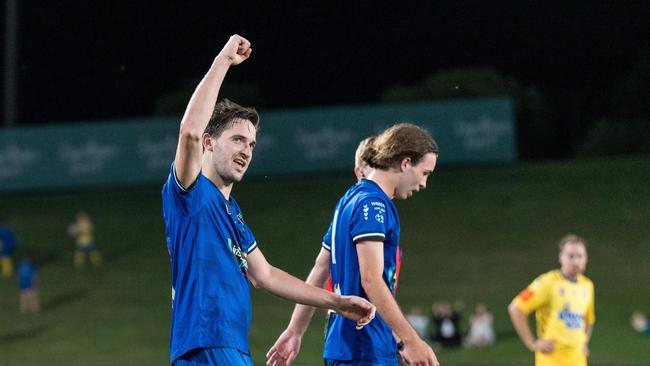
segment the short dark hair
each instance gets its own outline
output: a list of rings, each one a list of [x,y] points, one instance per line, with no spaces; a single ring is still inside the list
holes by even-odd
[[[259,127],[259,115],[255,109],[251,107],[243,107],[238,104],[227,99],[224,99],[216,104],[209,122],[204,132],[217,139],[225,129],[231,126],[237,120],[247,120],[251,122],[258,131]]]
[[[403,159],[407,157],[411,159],[413,165],[418,164],[421,159],[428,153],[439,154],[438,145],[426,129],[410,123],[399,123],[389,128],[374,138],[366,149],[362,152],[361,157],[371,168],[388,169],[400,164]]]

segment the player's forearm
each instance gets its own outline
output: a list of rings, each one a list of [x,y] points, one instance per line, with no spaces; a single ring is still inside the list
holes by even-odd
[[[586,327],[587,342],[589,342],[592,336],[593,330],[593,324],[588,324]]]
[[[317,307],[337,310],[339,308],[341,297],[335,294],[308,284],[277,268],[271,267],[268,273],[268,277],[258,282],[260,286],[275,295],[300,304]]]
[[[528,318],[526,314],[525,314],[514,305],[511,304],[508,308],[508,311],[513,325],[517,333],[524,344],[527,348],[533,351],[535,350],[535,339],[532,333],[528,323]]]
[[[377,311],[385,322],[389,324],[394,334],[404,343],[408,343],[419,338],[417,334],[406,319],[388,288],[381,278],[366,279],[362,283],[363,287],[370,300],[376,307]]]
[[[213,61],[212,65],[195,90],[189,102],[184,114],[181,124],[181,134],[185,133],[196,137],[200,137],[205,129],[213,112],[221,85],[232,62],[226,57],[219,54]]]

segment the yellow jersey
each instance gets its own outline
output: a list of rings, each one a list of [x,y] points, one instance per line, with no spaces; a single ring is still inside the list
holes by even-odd
[[[93,225],[91,221],[87,219],[77,220],[77,222],[75,225],[75,238],[76,244],[80,247],[87,247],[93,245]]]
[[[576,282],[564,278],[559,270],[553,270],[539,276],[512,301],[514,305],[527,315],[534,311],[536,315],[537,334],[538,338],[554,341],[554,350],[551,354],[535,353],[535,366],[582,366],[587,365],[584,349],[588,339],[586,331],[587,326],[595,323],[594,298],[594,286],[592,281],[583,275],[579,275]]]

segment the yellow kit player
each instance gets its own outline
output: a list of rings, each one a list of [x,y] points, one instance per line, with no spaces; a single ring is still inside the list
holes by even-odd
[[[93,266],[100,267],[102,262],[101,255],[94,245],[93,229],[93,225],[88,214],[85,212],[81,211],[77,213],[75,222],[68,227],[68,234],[75,239],[76,249],[74,255],[74,264],[76,268],[81,268],[85,266],[86,256],[88,256]]]
[[[589,353],[588,344],[595,320],[594,303],[594,284],[582,273],[586,270],[587,258],[586,242],[576,235],[568,235],[559,242],[559,255],[560,269],[550,271],[541,275],[515,297],[508,308],[512,322],[519,336],[528,349],[535,352],[535,366],[586,366]],[[534,338],[528,323],[528,315],[535,311],[537,328],[537,339]]]

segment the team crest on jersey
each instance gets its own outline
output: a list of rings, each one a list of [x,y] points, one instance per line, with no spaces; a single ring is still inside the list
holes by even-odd
[[[239,268],[244,276],[247,276],[248,268],[246,257],[247,255],[236,242],[234,242],[228,237],[228,246]]]
[[[565,289],[563,287],[559,287],[558,292],[559,292],[559,296],[563,297],[565,294]]]

